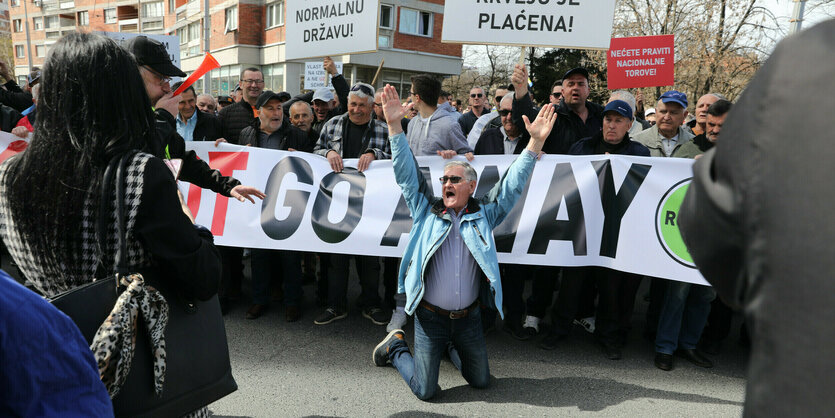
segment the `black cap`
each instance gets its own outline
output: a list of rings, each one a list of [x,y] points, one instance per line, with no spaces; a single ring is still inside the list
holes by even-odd
[[[229,96],[225,95],[221,95],[217,97],[218,103],[220,103],[231,104],[232,102],[231,98]]]
[[[254,108],[258,109],[272,99],[276,99],[284,103],[283,97],[281,93],[276,93],[270,90],[266,90],[259,95]]]
[[[289,92],[283,91],[276,94],[279,96],[279,100],[280,100],[283,102],[289,101],[292,98]]]
[[[170,76],[186,77],[187,74],[175,66],[171,61],[168,52],[160,42],[145,36],[138,36],[127,43],[127,49],[132,53],[139,64],[144,65],[165,76],[172,77]]]
[[[588,81],[589,77],[589,73],[586,69],[581,67],[577,67],[569,70],[563,75],[563,80],[566,79],[572,75],[576,74],[580,74],[584,76]]]

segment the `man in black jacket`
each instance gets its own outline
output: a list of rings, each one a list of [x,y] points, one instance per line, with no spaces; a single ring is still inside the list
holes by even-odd
[[[199,110],[197,106],[197,97],[193,86],[188,86],[179,96],[178,114],[176,117],[176,126],[178,134],[186,141],[215,141],[220,138],[220,134],[221,128],[220,123],[216,116]],[[171,88],[175,90],[183,83],[178,81]]]
[[[603,106],[587,101],[590,91],[588,81],[589,73],[585,68],[575,68],[566,72],[562,78],[561,98],[556,106],[557,120],[541,151],[550,154],[568,154],[570,147],[582,138],[591,137],[601,131]],[[539,321],[543,318],[548,307],[551,303],[553,291],[560,271],[560,267],[542,267],[536,270],[533,286],[535,290],[528,301],[528,314],[525,325],[531,332],[539,332]],[[537,112],[528,93],[528,73],[525,65],[516,65],[511,80],[515,90],[515,98],[512,109],[513,123],[524,129],[523,115],[527,115],[530,120],[536,117]],[[594,295],[590,285],[584,293],[585,307],[580,310],[582,318],[592,310]],[[543,344],[543,348],[553,348],[554,344]]]
[[[743,309],[751,332],[752,343],[748,368],[744,417],[776,416],[821,417],[834,416],[835,358],[832,354],[835,282],[835,258],[831,249],[835,226],[831,220],[835,185],[831,163],[835,157],[831,127],[835,66],[835,20],[830,20],[782,41],[752,80],[730,112],[717,145],[694,164],[692,181],[677,217],[683,240],[699,270],[731,307]]]
[[[258,68],[250,67],[242,71],[240,79],[240,84],[243,90],[242,100],[224,108],[219,112],[218,116],[221,122],[222,129],[221,134],[224,139],[233,144],[239,144],[239,134],[242,129],[253,124],[257,119],[258,112],[254,107],[264,88],[264,80],[262,72]]]
[[[302,296],[302,283],[301,256],[300,252],[282,250],[258,249],[252,248],[251,252],[252,274],[252,304],[246,313],[246,319],[256,319],[266,311],[270,301],[269,293],[271,278],[280,274],[283,278],[284,288],[285,319],[289,322],[298,321],[301,315],[299,304]],[[284,116],[279,94],[268,90],[263,92],[256,101],[255,107],[259,112],[258,121],[242,130],[239,138],[242,145],[279,150],[300,151],[311,152],[312,148],[303,132],[288,122]]]
[[[19,112],[21,112],[33,105],[32,96],[30,92],[22,90],[17,84],[14,79],[14,77],[11,73],[6,62],[0,60],[0,77],[5,80],[4,84],[0,88],[0,104],[8,106]]]
[[[169,159],[176,158],[183,159],[179,179],[213,191],[222,195],[235,198],[242,202],[248,200],[254,204],[253,196],[262,199],[266,196],[255,187],[242,185],[238,180],[230,176],[224,176],[217,170],[211,169],[206,162],[197,158],[196,153],[185,150],[185,141],[176,131],[176,123],[173,115],[178,113],[179,98],[171,96],[170,76],[186,77],[185,73],[171,63],[168,53],[160,42],[143,36],[139,36],[128,42],[127,49],[132,52],[137,61],[151,103],[155,104],[156,134],[147,147],[148,152],[160,158]],[[239,289],[242,276],[242,249],[223,247],[221,254],[223,258],[223,271],[221,288],[219,293],[223,308],[231,286],[232,290]],[[231,259],[224,250],[232,253]],[[233,280],[238,284],[230,284]]]

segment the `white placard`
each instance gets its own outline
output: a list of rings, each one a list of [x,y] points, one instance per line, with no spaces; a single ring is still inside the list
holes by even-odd
[[[304,89],[313,90],[325,87],[332,88],[331,77],[324,68],[324,63],[321,61],[305,62]],[[343,62],[334,62],[337,69],[338,74],[342,74],[343,70]]]
[[[285,59],[289,60],[314,57],[330,56],[364,52],[372,52],[377,50],[377,28],[379,0],[311,0],[301,1],[287,1]]]
[[[608,49],[611,37],[615,4],[615,0],[456,0],[445,2],[442,41],[454,43],[487,44],[598,49]]]
[[[643,275],[701,284],[707,284],[691,261],[677,234],[677,206],[692,176],[693,160],[606,155],[581,156],[547,155],[536,163],[528,189],[502,224],[493,230],[499,262],[522,264],[564,266],[601,266]],[[411,221],[400,187],[396,184],[391,160],[374,161],[364,173],[356,173],[357,159],[346,159],[343,173],[335,174],[324,157],[308,153],[280,151],[206,142],[187,142],[186,146],[211,166],[265,192],[267,198],[254,204],[237,201],[183,182],[179,184],[196,222],[211,229],[217,245],[397,257],[401,256],[407,243]],[[485,155],[476,157],[472,163],[480,177],[475,196],[482,196],[498,181],[517,156]],[[435,157],[416,157],[419,165],[430,172],[428,184],[439,194],[445,160]]]
[[[163,35],[139,33],[106,32],[96,32],[115,40],[124,47],[128,41],[138,36],[144,36],[158,41],[164,45],[174,66],[180,69],[180,48],[179,37],[175,35]]]

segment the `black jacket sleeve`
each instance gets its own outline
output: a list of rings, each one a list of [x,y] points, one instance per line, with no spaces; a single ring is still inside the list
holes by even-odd
[[[207,163],[197,158],[196,152],[185,150],[185,140],[176,132],[174,116],[162,109],[157,109],[155,113],[156,117],[156,132],[162,148],[161,154],[154,151],[154,155],[161,158],[166,157],[165,151],[167,147],[169,158],[179,158],[183,160],[180,176],[181,180],[194,184],[202,188],[209,189],[224,196],[231,197],[230,193],[233,188],[241,184],[238,180],[232,177],[223,176],[218,170],[211,169]]]
[[[142,197],[136,221],[136,235],[153,258],[165,280],[173,282],[190,297],[207,300],[217,293],[222,269],[219,252],[212,242],[212,236],[198,230],[183,212],[178,198],[175,180],[166,166],[160,159],[152,158],[146,164]]]
[[[294,97],[290,100],[282,104],[283,111],[285,116],[289,118],[290,114],[290,108],[294,103],[299,101],[303,101],[307,103],[311,103],[314,92],[312,91],[306,93],[300,94]]]
[[[520,99],[514,98],[512,105],[512,121],[517,127],[523,131],[526,131],[526,127],[522,116],[526,114],[532,123],[535,119],[539,110],[535,108],[535,107],[530,97],[530,95],[526,95]]]
[[[0,103],[11,107],[20,112],[21,112],[33,105],[33,98],[31,94],[22,90],[16,83],[14,80],[10,80],[3,85],[4,89],[0,89]]]
[[[332,77],[331,81],[337,96],[339,100],[339,107],[336,108],[336,115],[344,114],[347,110],[347,106],[349,90],[349,86],[346,80],[342,74],[337,75]]]

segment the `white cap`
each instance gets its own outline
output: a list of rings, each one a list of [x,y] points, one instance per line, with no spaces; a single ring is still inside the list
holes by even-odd
[[[651,115],[651,114],[655,114],[656,112],[655,108],[648,108],[645,112],[645,117]]]

